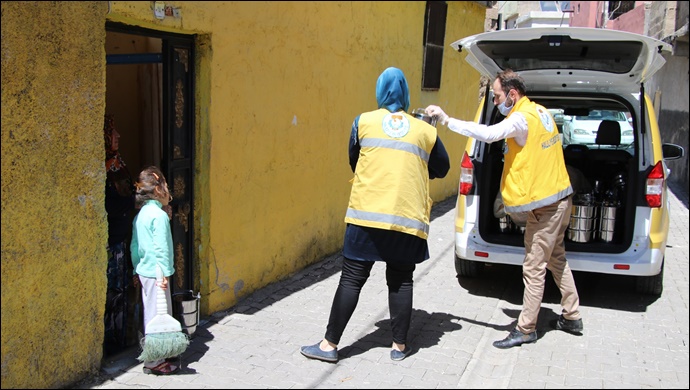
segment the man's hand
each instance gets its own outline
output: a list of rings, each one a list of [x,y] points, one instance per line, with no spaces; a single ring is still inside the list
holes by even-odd
[[[447,121],[449,117],[448,116],[439,106],[433,105],[429,105],[425,110],[427,114],[437,118],[437,119],[441,124],[446,125]]]

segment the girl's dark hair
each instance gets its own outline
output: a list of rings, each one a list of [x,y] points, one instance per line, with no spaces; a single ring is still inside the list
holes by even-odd
[[[507,96],[511,89],[515,89],[521,96],[526,96],[526,88],[524,80],[516,73],[510,69],[506,69],[503,71],[498,73],[496,77],[499,81],[503,91]]]
[[[155,166],[149,166],[140,172],[136,186],[135,207],[140,209],[147,200],[155,199],[159,199],[162,197],[169,197],[170,195],[165,177],[159,168]]]

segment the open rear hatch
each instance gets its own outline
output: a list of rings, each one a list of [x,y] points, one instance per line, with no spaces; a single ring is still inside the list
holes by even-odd
[[[638,92],[641,84],[665,64],[662,51],[671,52],[671,45],[643,35],[620,31],[602,29],[563,27],[542,27],[505,30],[482,33],[461,39],[451,44],[457,51],[467,51],[466,61],[483,75],[492,78],[500,71],[509,68],[521,75],[530,90],[553,91],[563,90],[571,92]]]

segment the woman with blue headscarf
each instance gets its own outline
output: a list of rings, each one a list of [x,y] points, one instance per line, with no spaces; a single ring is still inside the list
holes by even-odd
[[[348,208],[345,219],[347,225],[344,239],[342,271],[339,284],[335,294],[324,339],[320,343],[300,348],[305,357],[331,362],[338,361],[337,345],[358,303],[360,293],[376,261],[385,262],[392,333],[391,359],[397,361],[406,358],[412,350],[406,343],[412,313],[413,273],[417,264],[430,258],[427,243],[432,202],[429,193],[429,179],[445,177],[449,169],[449,157],[433,126],[406,113],[410,103],[407,80],[400,69],[389,67],[379,76],[376,85],[377,110],[363,113],[356,117],[352,126],[349,147],[349,159],[354,175]]]

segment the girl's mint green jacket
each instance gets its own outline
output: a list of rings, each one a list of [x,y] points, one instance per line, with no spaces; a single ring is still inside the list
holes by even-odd
[[[174,264],[172,236],[168,214],[162,209],[162,204],[156,200],[147,200],[141,208],[133,222],[133,231],[130,249],[134,272],[139,275],[150,278],[157,278],[157,263],[162,268],[164,277],[174,274]]]

